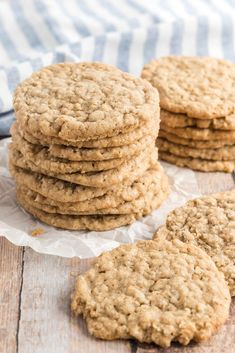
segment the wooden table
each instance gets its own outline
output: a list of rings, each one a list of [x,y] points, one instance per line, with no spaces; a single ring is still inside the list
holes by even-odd
[[[28,248],[16,247],[3,238],[0,238],[0,340],[0,353],[136,353],[150,353],[164,352],[164,350],[152,345],[139,344],[134,341],[117,341],[107,342],[95,339],[88,334],[82,318],[78,320],[71,316],[70,309],[70,294],[74,286],[75,276],[89,267],[90,260],[82,261],[75,258],[71,259],[39,254]],[[187,347],[176,345],[166,351],[169,353],[235,353],[235,299],[231,308],[231,314],[228,321],[210,341],[200,345],[194,344]],[[198,183],[203,194],[234,188],[234,176],[220,173],[197,173]]]

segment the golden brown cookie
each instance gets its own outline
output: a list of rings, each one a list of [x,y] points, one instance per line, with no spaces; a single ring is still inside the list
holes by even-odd
[[[16,132],[15,131],[12,135],[13,143],[16,149],[20,151],[25,158],[29,160],[33,160],[36,164],[40,165],[43,169],[47,168],[52,171],[59,172],[71,172],[80,170],[84,172],[93,171],[106,170],[114,168],[138,154],[143,150],[143,145],[147,148],[155,145],[155,138],[152,136],[146,136],[132,145],[113,148],[95,149],[80,149],[75,147],[58,145],[44,146],[40,144],[33,144],[29,142]]]
[[[235,139],[235,130],[228,131],[208,129],[202,129],[191,127],[177,128],[173,128],[168,126],[163,123],[161,123],[161,129],[182,138],[187,139],[207,141],[210,140],[214,141],[215,140],[229,141],[233,143],[234,143]]]
[[[147,170],[141,177],[129,185],[119,185],[109,189],[100,189],[100,196],[99,193],[99,188],[81,187],[77,185],[65,185],[69,183],[61,181],[61,187],[64,191],[64,193],[58,191],[58,184],[56,179],[54,185],[50,180],[46,185],[46,179],[41,178],[44,188],[44,190],[40,184],[39,188],[35,187],[35,180],[31,181],[33,182],[32,188],[29,182],[25,182],[27,175],[23,178],[16,177],[17,188],[23,192],[27,196],[28,202],[34,206],[42,209],[49,213],[71,213],[86,212],[93,213],[99,210],[114,208],[118,206],[138,199],[143,196],[148,196],[147,191],[157,193],[157,191],[161,189],[163,180],[162,179],[166,177],[162,168],[158,162],[156,168]],[[67,193],[72,189],[73,193]],[[168,189],[168,183],[166,179],[166,184]],[[96,189],[98,195],[96,197]],[[85,194],[87,192],[87,196],[81,194]]]
[[[165,174],[161,173],[156,178],[142,186],[142,189],[136,198],[126,201],[120,197],[115,197],[115,195],[106,195],[97,199],[94,198],[87,202],[72,203],[56,202],[40,195],[31,190],[19,185],[17,189],[18,194],[30,205],[51,214],[80,215],[95,215],[102,214],[106,215],[117,214],[139,214],[140,216],[150,214],[154,209],[158,208],[167,197],[170,191],[168,179]],[[132,190],[137,193],[136,186],[133,186]],[[138,188],[140,182],[136,183]]]
[[[70,160],[77,161],[104,161],[118,159],[130,159],[134,156],[138,154],[143,150],[143,146],[148,147],[153,144],[154,144],[155,140],[155,136],[151,135],[147,135],[137,140],[131,144],[118,147],[102,148],[101,149],[97,148],[77,148],[73,146],[53,145],[49,145],[49,154],[54,157],[58,157],[63,158]]]
[[[50,214],[43,211],[28,204],[23,195],[18,193],[17,196],[18,203],[29,213],[41,221],[49,225],[54,227],[72,230],[79,230],[102,231],[110,230],[112,229],[133,223],[137,217],[135,214],[121,215],[92,215],[84,216],[72,215]]]
[[[150,135],[156,138],[159,130],[159,120],[154,117],[151,120],[142,126],[132,131],[124,133],[120,133],[117,135],[112,137],[102,138],[94,140],[79,141],[77,140],[65,140],[58,137],[49,137],[39,132],[31,133],[28,132],[27,129],[23,129],[21,125],[17,123],[19,126],[19,130],[21,134],[25,139],[31,143],[36,144],[41,144],[47,146],[56,145],[69,146],[73,146],[77,148],[104,148],[119,147],[129,145],[134,143],[138,140],[146,136],[146,135]]]
[[[235,296],[235,189],[206,196],[200,198],[188,201],[184,206],[176,209],[168,214],[165,228],[162,228],[155,234],[154,239],[158,240],[164,238],[171,240],[176,238],[188,244],[196,245],[207,252],[213,260],[220,271],[223,272],[230,288],[231,295]]]
[[[149,81],[152,85],[158,89],[160,96],[160,104],[163,109],[176,113],[182,113],[190,117],[202,119],[213,119],[217,117],[223,117],[235,113],[234,87],[235,85],[235,64],[231,62],[210,57],[169,56],[154,60],[144,66],[141,76]]]
[[[159,132],[159,137],[161,137],[167,140],[176,144],[181,145],[187,146],[192,148],[203,149],[219,148],[227,146],[231,146],[234,145],[234,141],[216,140],[198,140],[188,139],[181,137],[178,136],[172,133],[167,132],[162,129]]]
[[[210,338],[213,333],[224,323],[228,316],[229,312],[230,299],[229,290],[222,274],[208,255],[198,247],[175,240],[171,242],[165,240],[153,241],[149,240],[122,245],[112,251],[101,254],[94,262],[90,270],[78,277],[75,290],[72,297],[72,310],[77,315],[83,315],[90,333],[98,338],[109,340],[118,339],[136,339],[141,342],[153,342],[163,347],[169,347],[172,341],[177,341],[185,346],[192,340],[199,342]]]
[[[47,198],[47,203],[55,206],[58,202],[70,204],[79,203],[81,208],[81,210],[92,209],[98,206],[101,208],[101,205],[107,205],[107,207],[114,207],[114,200],[131,201],[139,196],[139,192],[143,191],[144,186],[154,179],[159,181],[159,176],[163,171],[159,163],[156,161],[150,165],[149,169],[145,171],[137,179],[135,174],[128,176],[130,177],[120,184],[114,185],[110,188],[100,187],[92,187],[75,184],[52,177],[26,170],[15,166],[10,162],[9,167],[12,176],[15,180],[17,184],[33,191],[45,198]],[[38,196],[40,200],[42,199]]]
[[[208,160],[199,158],[183,157],[178,156],[173,154],[169,152],[159,151],[159,158],[163,160],[176,165],[180,167],[185,167],[200,171],[207,172],[221,172],[232,173],[235,169],[235,160],[223,161]]]
[[[77,160],[73,160],[57,157],[52,156],[49,148],[38,144],[39,145],[32,144],[17,134],[13,135],[13,139],[12,146],[18,151],[22,154],[22,159],[24,159],[26,163],[32,163],[37,166],[40,172],[45,173],[49,170],[51,172],[56,174],[61,173],[63,174],[68,173],[80,172],[82,173],[95,172],[107,170],[111,169],[116,168],[132,158],[136,157],[131,155],[124,158],[118,158],[106,160],[97,160],[91,161]],[[151,141],[152,147],[154,146],[155,142],[152,138]],[[151,146],[149,143],[149,149]]]
[[[214,149],[199,149],[177,144],[170,142],[167,139],[159,138],[156,140],[156,144],[159,150],[159,151],[168,152],[173,154],[177,156],[183,157],[202,158],[200,159],[219,161],[224,161],[235,160],[235,144],[230,146],[225,146],[220,148]]]
[[[167,111],[163,109],[161,109],[161,113],[160,114],[161,118],[161,122],[168,126],[172,128],[183,127],[190,127],[211,129],[222,130],[235,130],[235,114],[232,114],[228,116],[219,118],[209,119],[203,119],[191,118],[189,117],[185,114],[178,114]]]
[[[16,118],[24,128],[31,132],[40,132],[46,136],[57,137],[67,140],[75,140],[82,141],[104,137],[114,136],[121,132],[128,132],[141,126],[153,117],[159,117],[159,99],[157,90],[150,85],[147,81],[137,78],[114,67],[103,63],[87,63],[62,63],[45,67],[34,73],[20,84],[15,91],[13,101]]]
[[[41,165],[37,165],[32,161],[26,159],[20,152],[16,150],[11,143],[9,154],[11,164],[24,169],[38,173],[40,173],[73,183],[86,186],[105,188],[124,182],[130,178],[136,179],[144,173],[150,166],[153,163],[158,160],[158,153],[156,147],[151,150],[147,149],[140,154],[141,155],[136,156],[130,160],[125,162],[116,168],[104,171],[87,173],[76,172],[74,173],[56,173],[49,170],[43,169]]]

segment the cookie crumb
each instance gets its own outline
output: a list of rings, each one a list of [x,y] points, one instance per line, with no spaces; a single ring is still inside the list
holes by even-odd
[[[37,228],[33,230],[32,229],[31,234],[34,238],[35,237],[42,235],[44,233],[44,229],[40,228]]]

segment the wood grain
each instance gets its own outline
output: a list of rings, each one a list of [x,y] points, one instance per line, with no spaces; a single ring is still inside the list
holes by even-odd
[[[116,342],[107,342],[95,339],[89,336],[82,318],[78,320],[71,315],[70,308],[70,294],[74,287],[75,277],[88,268],[90,261],[81,261],[78,259],[68,259],[55,256],[42,255],[35,252],[30,249],[26,249],[25,254],[24,279],[23,281],[21,305],[21,313],[19,327],[19,353],[75,353],[82,352],[86,353],[105,352],[110,353],[115,352],[121,352],[125,353],[130,352],[129,343],[120,341]]]
[[[18,321],[20,309],[20,299],[22,279],[23,248],[12,245],[9,241],[2,237],[0,237],[0,250],[1,248],[0,257],[0,353],[16,353],[18,340],[17,334],[18,330]]]
[[[231,189],[235,187],[234,180],[232,174],[218,173],[207,173],[197,172],[196,175],[196,180],[197,178],[199,188],[203,195],[204,194],[214,193],[216,192],[225,191]]]

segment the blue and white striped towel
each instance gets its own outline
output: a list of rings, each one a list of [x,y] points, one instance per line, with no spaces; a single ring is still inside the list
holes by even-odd
[[[143,65],[153,58],[171,54],[196,55],[210,55],[235,61],[235,0],[117,0],[0,0],[0,135],[7,135],[14,116],[12,109],[12,92],[19,82],[41,67],[52,63],[66,61],[101,61],[115,65],[138,76]]]

